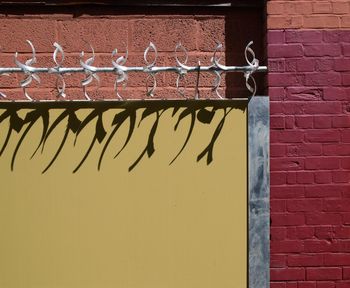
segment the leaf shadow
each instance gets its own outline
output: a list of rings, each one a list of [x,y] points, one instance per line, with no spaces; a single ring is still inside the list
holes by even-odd
[[[100,171],[107,151],[110,147],[113,139],[119,136],[118,132],[123,124],[128,125],[128,132],[121,148],[115,152],[115,159],[121,154],[130,142],[135,131],[147,117],[153,120],[144,148],[128,168],[129,172],[137,167],[146,155],[150,159],[156,150],[155,138],[163,113],[173,108],[171,116],[177,118],[174,127],[174,131],[181,129],[187,129],[186,137],[181,147],[169,164],[170,166],[178,159],[185,149],[191,138],[196,125],[212,125],[212,121],[219,110],[224,112],[207,146],[197,157],[197,162],[206,156],[208,166],[213,160],[213,155],[215,144],[225,123],[227,115],[234,109],[246,110],[247,101],[207,100],[196,101],[190,100],[175,100],[167,101],[161,100],[157,101],[137,101],[91,102],[0,102],[0,124],[7,121],[8,125],[6,136],[0,146],[0,158],[8,147],[9,141],[13,132],[21,134],[14,148],[10,165],[12,172],[15,168],[16,157],[29,132],[38,121],[42,121],[42,128],[40,139],[32,139],[39,142],[31,155],[32,160],[38,152],[44,153],[46,144],[50,136],[54,134],[61,123],[65,123],[65,129],[59,144],[52,157],[41,173],[46,173],[55,163],[67,142],[69,134],[73,136],[75,146],[82,131],[94,125],[93,136],[82,158],[72,172],[75,173],[79,171],[97,144],[102,147],[98,159],[97,170]],[[106,124],[104,113],[111,110],[115,112],[112,122]],[[88,108],[89,112],[83,119],[79,119],[78,111]],[[53,117],[51,112],[56,109],[63,110],[58,116]],[[29,110],[22,119],[18,114],[22,109]],[[182,123],[185,119],[189,119],[189,126],[185,127]],[[138,124],[136,123],[139,114],[141,114]]]

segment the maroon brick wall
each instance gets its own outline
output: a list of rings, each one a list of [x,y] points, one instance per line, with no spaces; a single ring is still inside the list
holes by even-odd
[[[268,81],[271,106],[271,288],[339,288],[350,287],[350,172],[350,30],[282,30],[268,30],[268,56],[269,74]]]

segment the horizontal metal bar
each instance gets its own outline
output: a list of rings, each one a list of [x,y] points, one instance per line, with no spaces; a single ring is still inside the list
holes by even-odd
[[[175,47],[175,54],[176,66],[156,66],[158,55],[156,46],[151,42],[144,52],[144,66],[125,66],[128,59],[128,48],[122,57],[115,48],[111,54],[111,66],[107,67],[102,67],[94,66],[95,56],[94,48],[90,45],[91,53],[89,58],[82,50],[79,57],[80,67],[64,67],[64,63],[65,55],[63,49],[58,43],[54,43],[55,50],[52,55],[54,64],[53,67],[37,67],[33,66],[37,61],[35,48],[31,41],[27,40],[32,52],[31,58],[21,63],[17,51],[14,56],[14,61],[17,67],[0,67],[0,76],[7,75],[14,73],[23,73],[27,77],[19,82],[26,98],[31,101],[35,101],[28,93],[27,89],[33,80],[40,83],[39,73],[46,73],[55,74],[57,78],[56,87],[59,97],[65,98],[66,78],[73,73],[84,73],[85,79],[81,82],[85,98],[89,101],[92,100],[89,95],[87,88],[92,81],[97,81],[99,87],[100,81],[99,73],[115,73],[114,89],[118,100],[124,99],[119,93],[118,86],[126,86],[129,77],[128,73],[136,72],[148,74],[146,82],[146,95],[152,97],[157,87],[157,81],[156,74],[164,72],[172,72],[177,74],[176,85],[177,92],[184,98],[188,98],[185,92],[186,88],[186,82],[183,78],[189,73],[197,73],[194,97],[194,99],[199,99],[199,89],[200,73],[207,72],[214,74],[215,78],[212,89],[218,98],[224,98],[220,93],[220,87],[223,73],[239,72],[243,73],[245,80],[246,87],[254,96],[257,90],[255,79],[252,75],[257,72],[267,72],[267,66],[259,66],[259,61],[255,58],[255,54],[251,47],[253,43],[252,40],[245,48],[244,55],[247,65],[243,66],[227,66],[220,63],[223,53],[223,45],[219,42],[214,50],[210,61],[212,65],[201,65],[199,59],[196,66],[189,66],[187,63],[189,56],[185,47],[179,43]],[[7,98],[6,94],[0,92],[1,98]]]
[[[159,67],[155,66],[150,68],[144,67],[132,67],[120,66],[120,68],[110,67],[96,67],[95,66],[93,70],[89,70],[95,73],[117,73],[118,71],[122,71],[126,73],[133,72],[151,73],[168,72],[173,72],[180,73],[184,72],[184,68],[173,66],[163,66]],[[32,73],[50,73],[55,74],[78,73],[83,73],[87,70],[81,67],[61,67],[55,68],[39,67],[35,67],[31,67],[26,69],[17,67],[0,67],[0,74],[19,73],[31,72]],[[251,66],[226,66],[222,68],[217,67],[213,66],[190,66],[186,70],[185,69],[186,73],[197,72],[215,72],[213,71],[222,72],[248,72],[253,70]],[[259,66],[254,72],[267,72],[267,66]]]

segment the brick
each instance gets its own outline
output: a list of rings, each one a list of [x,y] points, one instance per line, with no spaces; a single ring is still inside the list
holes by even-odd
[[[331,200],[325,199],[324,202],[324,211],[337,212],[350,212],[350,199],[343,199],[345,198],[338,200]]]
[[[345,279],[348,280],[350,279],[350,267],[344,267],[343,270],[343,277],[344,281]],[[349,283],[350,285],[350,282]]]
[[[350,172],[348,171],[334,171],[332,174],[332,178],[334,183],[349,183],[350,179]],[[349,154],[349,153],[347,154],[348,156]],[[349,151],[350,152],[350,148]]]
[[[270,256],[270,267],[273,268],[279,268],[286,267],[286,261],[287,257],[288,256],[279,254],[275,254]]]
[[[341,16],[341,27],[344,28],[350,28],[350,16]]]
[[[271,239],[269,240],[274,241],[278,241],[286,239],[286,228],[284,227],[270,227],[270,231]]]
[[[313,128],[314,123],[313,118],[312,116],[296,116],[295,119],[296,127],[301,128]]]
[[[313,59],[305,58],[301,58],[303,59],[298,59],[296,63],[296,67],[298,72],[313,72],[315,69],[316,61]]]
[[[270,105],[270,115],[279,115],[284,114],[283,111],[283,104],[281,102],[277,102],[278,101],[274,102],[271,102]]]
[[[341,168],[346,169],[350,169],[350,157],[342,157],[341,162]]]
[[[285,119],[285,128],[288,129],[294,129],[295,127],[295,121],[293,116],[286,116]]]
[[[270,144],[270,156],[273,157],[278,157],[285,156],[286,154],[286,146],[284,145],[280,145]]]
[[[267,43],[270,44],[281,44],[285,43],[285,34],[283,30],[269,30],[267,33]],[[272,2],[267,2],[270,3]]]
[[[350,286],[350,281],[344,281],[336,283],[336,288],[349,288]]]
[[[288,266],[295,267],[308,267],[319,266],[323,265],[324,261],[323,259],[323,255],[317,254],[304,254],[294,255],[290,254],[289,256],[288,254],[287,262]]]
[[[280,87],[269,87],[268,92],[269,98],[270,96],[270,101],[280,101],[284,100],[285,96],[285,89]]]
[[[332,252],[336,249],[335,245],[336,246],[333,242],[326,240],[305,240],[304,243],[304,251],[307,253],[317,253],[328,252]]]
[[[270,271],[271,279],[272,281],[291,280],[304,280],[305,278],[305,272],[304,268],[272,268]]]
[[[294,185],[293,186],[289,185],[290,186],[272,186],[271,189],[271,199],[290,199],[303,198],[305,195],[304,190],[304,186]]]
[[[335,59],[334,63],[334,67],[335,71],[349,71],[350,69],[350,59],[348,58],[337,58],[339,59]]]
[[[318,59],[315,62],[315,71],[319,71],[322,72],[334,70],[334,60],[331,58],[326,58],[322,57],[324,58]]]
[[[291,227],[286,227],[287,233],[287,239],[292,240],[302,240],[301,238],[297,237],[296,228],[298,227],[294,226],[289,226]]]
[[[301,57],[303,54],[303,48],[301,44],[271,44],[269,45],[268,46],[268,57],[273,58],[284,58]],[[340,50],[340,45],[339,48]]]
[[[309,43],[321,43],[323,38],[323,34],[322,31],[312,30],[304,30],[300,31],[296,30],[286,30],[285,35],[287,44],[288,43],[304,43],[302,44]]]
[[[344,56],[350,56],[350,44],[342,44],[342,51]]]
[[[323,154],[327,156],[345,156],[349,155],[350,151],[350,145],[348,144],[327,144],[323,146]]]
[[[294,115],[298,114],[307,115],[318,114],[316,115],[325,114],[338,114],[342,113],[343,109],[342,104],[338,102],[334,102],[330,101],[329,102],[323,101],[324,102],[318,101],[320,102],[312,101],[307,102],[297,101],[299,102],[294,101],[296,102],[291,102],[280,104],[278,105],[282,106],[281,114],[282,113],[288,115]]]
[[[296,177],[296,173],[294,172],[288,172],[287,175],[287,184],[297,184]]]
[[[322,226],[320,227],[316,227],[315,230],[315,236],[319,239],[333,239],[334,237],[334,235],[333,226]]]
[[[340,159],[339,159],[335,157],[310,157],[306,159],[305,160],[305,169],[310,170],[330,170],[339,168],[340,164]]]
[[[325,42],[332,43],[350,42],[350,31],[340,30],[324,30],[323,33],[323,38]]]
[[[298,214],[294,213],[290,214],[280,213],[271,213],[271,226],[275,227],[278,226],[284,226],[282,227],[289,226],[299,226],[304,224],[305,222],[305,218],[304,214]]]
[[[350,266],[350,254],[340,253],[334,253],[330,254],[325,254],[324,257],[324,264],[327,266]]]
[[[270,284],[270,288],[286,288],[286,283],[284,282],[271,282]]]
[[[273,172],[269,175],[271,176],[270,181],[271,181],[271,185],[281,185],[286,184],[286,173],[282,172],[281,173],[277,172]]]
[[[292,3],[295,1],[284,1],[284,15],[293,15],[291,14],[295,15],[296,13],[295,11],[296,7],[295,3]]]
[[[273,212],[285,212],[286,210],[286,202],[285,200],[281,200],[271,199],[270,202],[270,211]],[[282,174],[281,172],[280,174]],[[283,174],[285,174],[284,172]]]
[[[342,252],[346,252],[346,253],[350,252],[350,242],[347,238],[346,240],[337,240],[335,243],[335,248],[333,252],[335,251],[340,253]]]
[[[318,171],[314,173],[315,183],[320,184],[328,184],[332,182],[332,176],[331,172],[327,171]]]
[[[90,51],[90,47],[87,43],[91,44],[95,50],[95,52],[106,52],[111,53],[115,47],[116,44],[121,42],[128,43],[128,23],[126,20],[96,19],[73,19],[75,20],[70,20],[59,22],[59,39],[58,39],[65,51],[70,52]],[[126,45],[122,45],[119,50],[122,48],[124,52]],[[100,37],[96,37],[96,35],[101,35]],[[146,46],[142,48],[147,48],[147,44]]]
[[[271,120],[270,123],[270,128],[273,129],[284,129],[285,125],[285,117],[281,116],[271,116],[270,119]]]
[[[221,17],[217,18],[212,17],[209,19],[205,19],[198,21],[199,25],[198,38],[198,46],[200,51],[212,51],[216,47],[218,42],[225,43],[225,18]],[[190,35],[186,32],[184,33],[185,29],[181,27],[181,23],[176,23],[180,20],[176,19],[166,25],[169,27],[163,32],[167,32],[170,37],[173,34],[175,29],[179,31],[177,37],[182,37],[185,33],[187,41],[191,41],[192,46],[196,42],[192,40],[193,35],[197,35],[195,34]],[[191,29],[191,31],[195,32],[195,22],[184,20],[183,24],[186,27]],[[179,41],[179,39],[174,38],[174,41]],[[159,35],[155,34],[158,39]],[[168,35],[163,35],[166,37]]]
[[[297,179],[297,183],[300,184],[310,184],[314,182],[313,172],[298,172],[296,173]]]
[[[321,282],[317,282],[317,288],[335,288],[335,283],[330,281],[319,281]]]
[[[346,130],[343,130],[341,133],[341,138],[342,142],[346,143],[350,143],[350,131]]]
[[[303,251],[303,242],[299,240],[285,240],[281,241],[271,241],[271,254],[280,253],[295,253]]]
[[[309,225],[338,225],[342,223],[342,216],[338,213],[307,213],[306,216],[306,224]]]
[[[7,18],[9,19],[1,19],[0,34],[1,52],[31,52],[31,48],[25,40],[29,38],[35,47],[36,52],[48,52],[52,53],[53,49],[53,44],[55,41],[55,21],[48,19],[20,19],[12,18],[14,19]]]
[[[301,86],[304,82],[304,76],[302,75],[296,74],[276,73],[269,73],[268,76],[268,82],[270,86],[288,87],[289,86]]]
[[[284,3],[282,2],[269,1],[268,3],[267,1],[267,14],[270,15],[278,15],[283,14],[284,10]]]
[[[310,281],[306,282],[299,282],[298,284],[298,288],[316,288],[316,283],[315,281],[313,282]]]
[[[298,1],[298,2],[295,6],[295,10],[296,14],[308,15],[312,14],[312,2],[310,1]]]
[[[311,144],[307,143],[309,144],[305,144],[289,145],[287,148],[287,156],[315,156],[322,155],[322,145],[320,144]]]
[[[332,6],[330,2],[326,1],[319,1],[317,2],[313,2],[313,13],[318,14],[331,14],[332,12]]]
[[[305,196],[309,198],[316,198],[335,197],[341,197],[342,193],[342,186],[336,185],[331,185],[322,184],[318,185],[313,185],[305,186]]]
[[[304,135],[302,131],[289,131],[283,130],[285,131],[272,131],[270,132],[270,136],[271,142],[288,143],[299,143],[303,141]]]
[[[298,147],[300,146],[296,144],[294,145],[288,145],[287,148],[287,154],[285,154],[289,157],[292,157],[299,156],[298,151]]]
[[[322,99],[323,91],[323,90],[319,88],[305,87],[287,87],[286,92],[286,99],[292,101],[317,101]]]
[[[274,29],[293,28],[300,28],[302,27],[303,17],[301,16],[269,16],[267,20],[267,28],[270,29]]]
[[[346,226],[336,226],[338,227],[334,227],[334,234],[336,238],[341,239],[349,239],[350,237],[350,227]],[[340,255],[342,255],[341,253]],[[347,255],[349,255],[348,253]],[[350,264],[349,265],[350,267]]]
[[[343,213],[343,224],[345,225],[349,225],[350,223],[350,213]]]
[[[348,1],[334,1],[336,2],[332,2],[333,13],[338,14],[345,14],[349,13],[349,9],[350,9]]]
[[[350,100],[350,91],[343,87],[340,88],[336,87],[325,87],[323,96],[325,100],[332,101]]]
[[[343,73],[342,76],[342,84],[346,86],[350,86],[350,73]]]
[[[314,128],[319,129],[331,128],[332,126],[332,118],[331,116],[327,116],[323,115],[324,116],[314,116]]]
[[[322,200],[318,199],[294,199],[292,200],[287,200],[287,210],[290,212],[310,212],[321,211],[322,209]]]
[[[334,116],[332,119],[332,124],[334,128],[349,128],[350,126],[350,116]]]
[[[289,171],[302,170],[304,167],[304,159],[298,158],[292,158],[288,157],[290,158],[282,158],[274,159],[276,158],[271,159],[270,164],[271,162],[271,171]]]
[[[309,226],[299,226],[297,227],[287,227],[287,238],[293,240],[291,239],[295,240],[300,239],[298,240],[311,239],[314,237],[314,228]]]
[[[290,72],[297,72],[297,59],[293,58],[286,58],[285,63],[285,71]]]
[[[305,85],[310,86],[338,86],[342,84],[342,78],[344,84],[344,77],[343,79],[340,73],[330,72],[327,73],[323,72],[318,72],[316,73],[305,73]],[[350,75],[349,77],[349,85],[350,83]]]
[[[305,139],[310,142],[317,142],[321,143],[334,142],[339,142],[340,138],[340,132],[332,129],[315,129],[313,130],[308,130],[305,136]],[[314,125],[317,125],[315,122]]]
[[[285,71],[285,60],[281,59],[269,59],[268,62],[269,71],[272,72],[281,72]]]
[[[344,185],[343,183],[342,187],[343,189],[342,193],[344,198],[349,198],[350,196],[350,186],[348,185]],[[347,182],[346,184],[348,184]]]
[[[342,269],[337,267],[329,268],[317,267],[319,268],[307,268],[306,271],[306,279],[309,280],[337,280],[342,279]]]
[[[343,113],[348,114],[350,113],[350,103],[345,102],[345,104],[343,101]],[[347,130],[342,130],[345,131]]]
[[[341,55],[341,45],[339,44],[321,44],[323,45],[317,44],[305,44],[304,47],[304,52],[305,56],[318,57],[324,56],[328,56],[332,57]]]
[[[194,19],[187,19],[185,18],[181,19],[163,18],[161,19],[133,20],[131,24],[132,28],[131,35],[132,51],[143,51],[148,46],[150,41],[155,41],[157,38],[156,44],[158,51],[173,51],[178,42],[181,42],[186,48],[189,51],[196,49],[196,44],[193,40],[193,35],[197,35],[196,22]],[[222,35],[222,31],[217,31],[218,35]],[[209,42],[215,36],[211,36]],[[110,33],[114,33],[113,29]]]
[[[336,16],[314,15],[310,15],[312,16],[305,16],[304,18],[304,22],[303,26],[306,28],[322,28],[320,29],[329,28],[339,28],[340,26],[340,18]]]

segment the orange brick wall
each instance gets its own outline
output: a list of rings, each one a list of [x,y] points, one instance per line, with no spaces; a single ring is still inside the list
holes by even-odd
[[[316,0],[310,1],[290,0],[285,1],[271,0],[267,2],[267,12],[269,16],[267,21],[268,29],[275,29],[284,28],[286,29],[295,28],[309,29],[318,28],[324,29],[328,28],[333,29],[346,28],[350,28],[350,1],[337,0],[331,1],[320,1]]]

